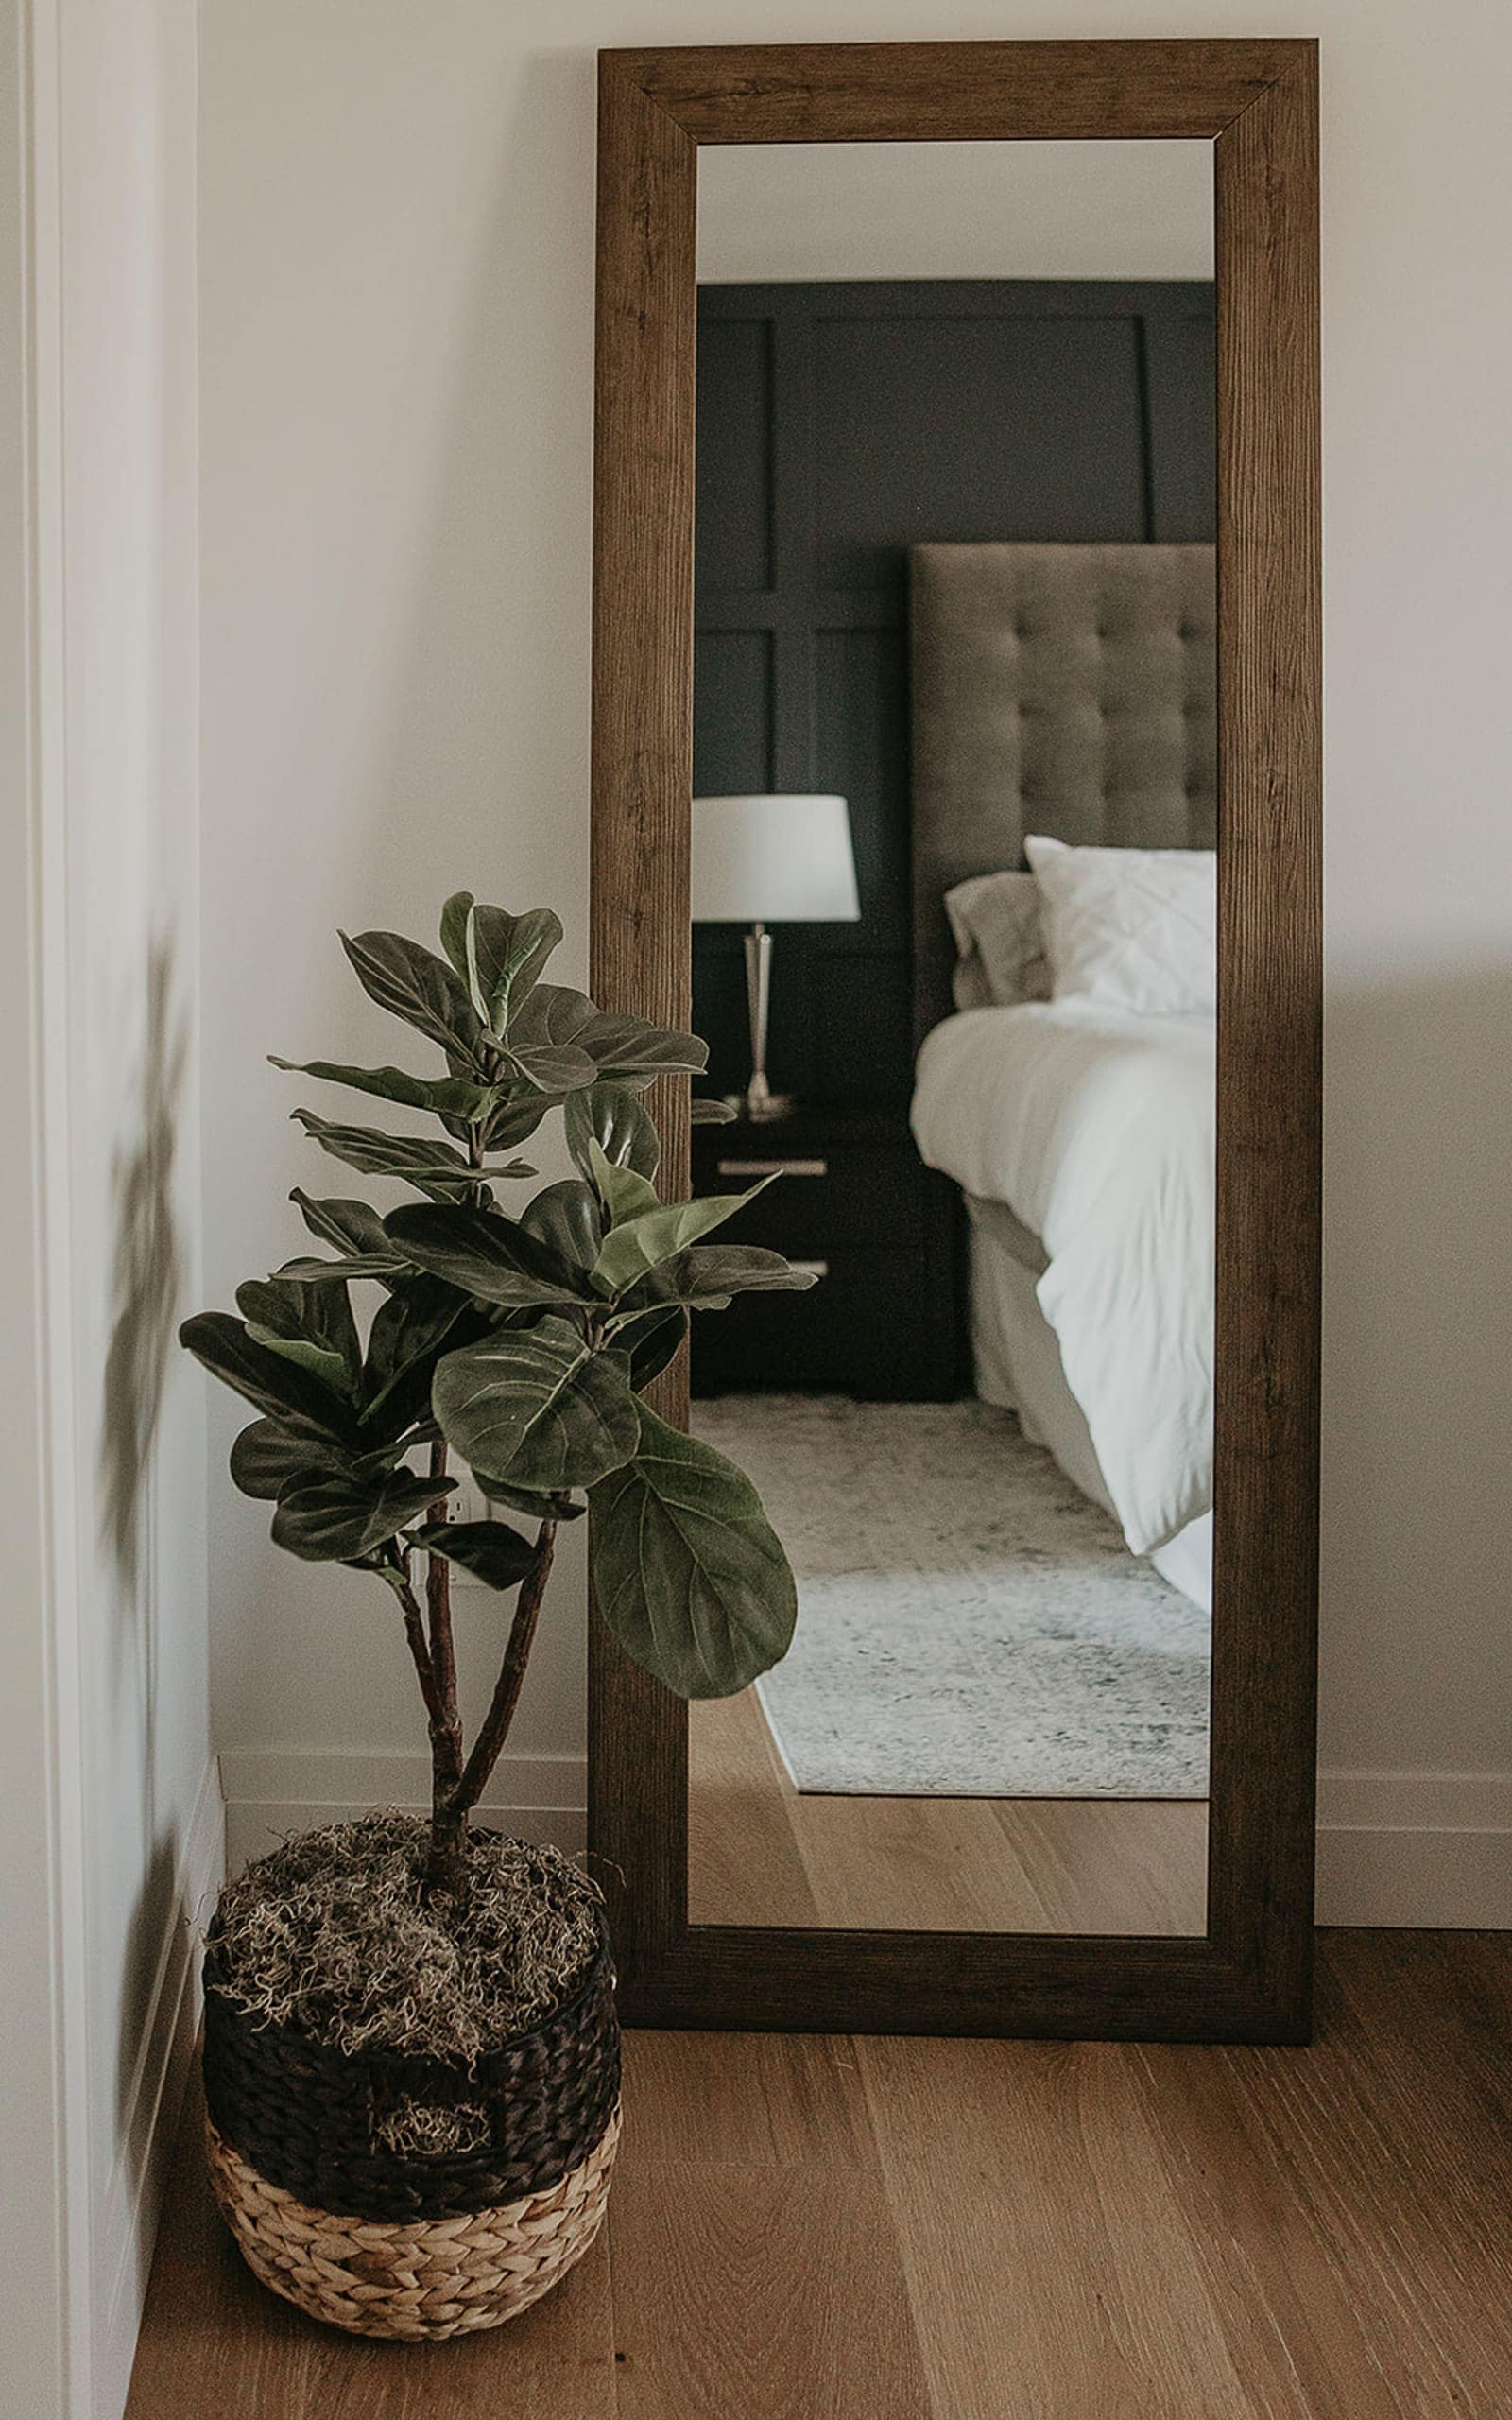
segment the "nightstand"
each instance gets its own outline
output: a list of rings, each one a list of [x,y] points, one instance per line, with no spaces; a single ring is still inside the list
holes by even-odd
[[[962,1301],[962,1209],[957,1188],[921,1162],[902,1112],[807,1107],[780,1121],[694,1127],[691,1188],[696,1195],[742,1191],[773,1169],[781,1172],[749,1207],[718,1231],[719,1237],[767,1245],[816,1272],[816,1284],[805,1291],[739,1297],[726,1311],[694,1313],[690,1374],[695,1394],[746,1392],[832,1392],[872,1400],[942,1400],[967,1391],[969,1374]]]

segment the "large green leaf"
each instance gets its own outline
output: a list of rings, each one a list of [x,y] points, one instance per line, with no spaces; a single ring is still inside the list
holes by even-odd
[[[283,1071],[302,1073],[432,1114],[472,1121],[486,1117],[497,1104],[497,1088],[453,1077],[426,1080],[391,1065],[365,1068],[326,1062],[294,1063],[269,1053],[269,1063]]]
[[[494,1482],[524,1490],[560,1491],[588,1486],[622,1462],[634,1449],[639,1429],[626,1358],[618,1353],[593,1350],[576,1325],[550,1313],[531,1329],[507,1331],[443,1357],[437,1371],[432,1392],[435,1413],[448,1441],[488,1488]]]
[[[308,1288],[281,1274],[265,1281],[248,1281],[237,1288],[235,1300],[254,1340],[312,1371],[337,1392],[354,1397],[363,1357],[346,1285],[335,1284]]]
[[[689,1033],[599,1011],[587,995],[572,988],[538,983],[510,1025],[507,1045],[509,1056],[529,1080],[544,1088],[569,1093],[600,1080],[634,1080],[644,1084],[662,1072],[700,1071],[707,1062],[707,1045]]]
[[[675,1295],[665,1269],[647,1273],[622,1298],[607,1331],[610,1340],[629,1353],[632,1388],[640,1394],[671,1363],[688,1331],[688,1312]]]
[[[621,1084],[599,1082],[569,1097],[564,1107],[565,1138],[575,1162],[585,1176],[592,1176],[591,1146],[596,1144],[610,1166],[627,1168],[647,1181],[655,1180],[661,1157],[660,1136],[653,1121],[635,1094]]]
[[[330,1244],[349,1258],[394,1258],[385,1236],[379,1212],[367,1201],[345,1199],[312,1200],[301,1187],[294,1187],[289,1197],[299,1207],[307,1228],[319,1239]]]
[[[804,1290],[816,1284],[815,1272],[795,1270],[782,1254],[759,1246],[727,1243],[695,1246],[678,1254],[662,1271],[677,1299],[691,1305],[709,1308],[725,1306],[735,1294],[750,1291]]]
[[[502,1038],[535,985],[550,957],[564,936],[561,923],[552,910],[538,908],[515,917],[497,908],[475,904],[469,916],[464,942],[467,976],[473,1004],[493,1035]]]
[[[610,1629],[635,1660],[682,1698],[733,1695],[780,1660],[791,1643],[797,1610],[796,1585],[787,1560],[748,1478],[712,1447],[664,1424],[643,1406],[635,1457],[591,1488],[591,1565],[595,1603]]]
[[[474,901],[472,892],[459,891],[449,896],[442,908],[439,925],[439,936],[446,958],[464,984],[468,981],[469,968],[467,934]]]
[[[569,1178],[542,1189],[521,1213],[519,1225],[558,1254],[564,1263],[586,1278],[594,1264],[603,1240],[603,1224],[597,1194],[590,1184]]]
[[[701,1073],[708,1063],[708,1045],[687,1030],[662,1027],[642,1019],[594,1010],[592,1026],[582,1034],[582,1046],[595,1059],[601,1079],[608,1080],[635,1079],[639,1087],[659,1074],[682,1072]]]
[[[482,1139],[485,1150],[507,1150],[525,1140],[538,1130],[551,1110],[560,1105],[566,1095],[542,1091],[522,1080],[499,1086],[500,1101],[483,1127]]]
[[[593,1004],[582,994],[567,987],[538,983],[517,1015],[505,1043],[509,1063],[537,1089],[565,1095],[593,1083],[599,1071],[597,1062],[582,1041],[598,1015]]]
[[[661,1207],[661,1199],[650,1180],[628,1166],[610,1163],[596,1139],[590,1139],[587,1148],[588,1165],[596,1189],[605,1205],[611,1229]]]
[[[491,1521],[461,1523],[434,1522],[412,1533],[415,1545],[453,1562],[492,1589],[503,1590],[515,1586],[537,1563],[537,1547],[507,1524]]]
[[[264,1412],[278,1417],[291,1413],[308,1421],[323,1433],[338,1440],[353,1433],[352,1407],[309,1372],[251,1338],[244,1322],[220,1312],[196,1314],[180,1325],[180,1340],[209,1371]]]
[[[537,1520],[566,1521],[580,1517],[587,1510],[586,1504],[576,1503],[569,1493],[521,1489],[491,1479],[488,1483],[487,1497],[490,1504],[502,1503]]]
[[[230,1469],[233,1483],[245,1494],[256,1499],[274,1500],[289,1486],[313,1484],[323,1479],[352,1475],[352,1459],[336,1442],[292,1420],[262,1417],[240,1431],[231,1449]]]
[[[617,1340],[629,1349],[631,1385],[639,1394],[670,1365],[681,1345],[688,1324],[687,1313],[680,1305],[672,1304],[639,1316]]]
[[[462,1200],[479,1177],[464,1156],[438,1138],[390,1135],[378,1131],[330,1123],[301,1107],[291,1115],[329,1154],[366,1172],[396,1176],[437,1201]],[[519,1178],[535,1173],[523,1162],[490,1168],[485,1172],[491,1177]]]
[[[456,1485],[455,1478],[434,1479],[402,1469],[381,1481],[366,1484],[356,1479],[335,1478],[290,1489],[281,1496],[271,1526],[274,1542],[304,1560],[351,1562],[369,1554]]]
[[[412,1204],[391,1215],[385,1224],[389,1238],[419,1268],[429,1270],[468,1295],[507,1307],[592,1301],[593,1297],[576,1267],[522,1224],[496,1213],[460,1204],[428,1208]]]
[[[686,1202],[648,1208],[616,1227],[607,1236],[593,1274],[595,1285],[606,1294],[618,1295],[650,1270],[659,1268],[735,1214],[773,1180],[767,1176],[744,1194],[704,1197]]]
[[[308,1286],[343,1284],[352,1279],[369,1278],[388,1283],[407,1266],[395,1253],[337,1260],[314,1256],[298,1258],[281,1265],[274,1273],[274,1277]]]
[[[365,991],[376,1003],[431,1039],[486,1071],[477,1052],[485,1032],[463,982],[444,959],[402,935],[371,930],[353,938],[341,934],[342,946]]]
[[[472,1311],[468,1299],[437,1276],[410,1274],[375,1314],[369,1332],[362,1379],[363,1426],[383,1434],[398,1434],[429,1407],[430,1382],[436,1361],[449,1341],[470,1341],[483,1321]]]

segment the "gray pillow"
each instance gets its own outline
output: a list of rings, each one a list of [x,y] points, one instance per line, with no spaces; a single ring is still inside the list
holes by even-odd
[[[1039,885],[1031,873],[1004,871],[967,879],[945,893],[944,905],[959,954],[952,981],[957,1010],[1047,1000],[1052,996],[1052,977],[1044,950]]]

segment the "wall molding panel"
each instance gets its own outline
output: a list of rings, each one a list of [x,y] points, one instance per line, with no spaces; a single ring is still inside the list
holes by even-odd
[[[234,1875],[251,1858],[265,1854],[292,1833],[354,1818],[378,1806],[391,1806],[421,1813],[429,1806],[430,1762],[424,1754],[327,1750],[241,1749],[222,1752],[219,1761],[226,1809],[227,1871]],[[586,1845],[587,1759],[581,1754],[533,1755],[505,1753],[477,1812],[479,1822],[578,1855]]]

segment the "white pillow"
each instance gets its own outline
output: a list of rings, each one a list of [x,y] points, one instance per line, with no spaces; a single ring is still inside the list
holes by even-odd
[[[1071,847],[1047,837],[1028,837],[1024,849],[1040,889],[1045,945],[1056,998],[1077,997],[1141,1013],[1212,1012],[1215,1005],[1215,856],[1212,851]]]
[[[1049,1000],[1052,981],[1044,954],[1040,890],[1032,873],[1005,871],[966,879],[946,892],[944,902],[958,953],[953,982],[954,1004],[960,1011],[986,1005],[1013,1006],[1028,1000]]]

